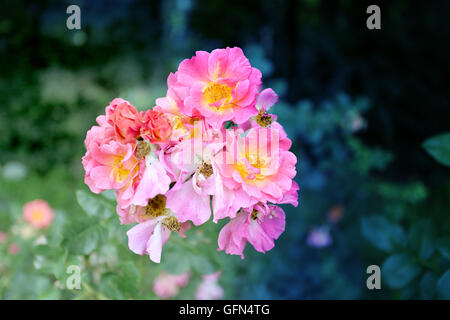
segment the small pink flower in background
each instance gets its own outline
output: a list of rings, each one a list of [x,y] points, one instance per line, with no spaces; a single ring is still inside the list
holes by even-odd
[[[20,246],[16,243],[15,242],[13,243],[9,246],[9,252],[10,254],[15,255],[19,253],[20,251]]]
[[[43,200],[38,199],[25,204],[23,209],[24,219],[28,222],[33,226],[39,229],[43,229],[49,226],[53,219],[54,215],[53,211],[47,202]]]
[[[223,298],[224,292],[223,288],[219,285],[218,280],[221,275],[221,271],[215,272],[217,273],[202,276],[202,281],[198,287],[195,294],[195,298],[198,300],[217,300]]]
[[[189,281],[189,276],[190,278],[189,272],[187,272],[177,275],[170,274],[163,271],[155,278],[154,283],[153,289],[159,298],[164,299],[170,298],[176,296],[179,292],[180,287],[183,287],[187,285]]]
[[[2,231],[0,231],[0,243],[4,243],[3,244],[7,242],[8,238],[7,233],[6,233]]]
[[[351,121],[351,130],[354,132],[360,131],[366,127],[366,122],[364,118],[361,115],[357,114],[356,114]]]
[[[333,241],[328,227],[324,226],[323,227],[319,227],[314,229],[308,234],[307,241],[308,245],[314,247],[318,248],[322,248],[327,247],[331,245]]]
[[[335,223],[339,222],[342,218],[344,213],[344,207],[341,205],[334,205],[330,210],[328,213],[327,217],[330,222]]]
[[[360,113],[354,110],[352,110],[347,112],[346,116],[342,119],[342,124],[343,128],[353,133],[355,133],[366,128],[367,124],[366,120],[362,117]]]

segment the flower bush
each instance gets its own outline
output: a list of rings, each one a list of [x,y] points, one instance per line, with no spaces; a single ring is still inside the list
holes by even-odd
[[[216,223],[222,219],[231,219],[220,232],[218,238],[218,249],[244,258],[243,251],[247,241],[258,251],[265,252],[274,248],[274,241],[285,231],[285,213],[277,204],[287,203],[298,206],[298,185],[293,180],[296,174],[297,157],[289,150],[292,144],[281,124],[276,121],[276,116],[266,113],[278,100],[276,93],[270,88],[262,90],[261,72],[251,66],[241,48],[225,48],[209,52],[197,51],[194,57],[182,61],[176,72],[169,74],[167,96],[156,100],[156,107],[140,112],[129,102],[117,97],[106,107],[105,114],[97,117],[97,126],[93,126],[87,133],[85,144],[87,151],[82,161],[85,171],[85,182],[94,194],[113,189],[117,204],[117,211],[122,224],[138,223],[127,232],[129,250],[141,255],[147,254],[153,262],[161,263],[162,249],[173,232],[185,237],[184,232],[193,224],[198,227],[211,219]]]

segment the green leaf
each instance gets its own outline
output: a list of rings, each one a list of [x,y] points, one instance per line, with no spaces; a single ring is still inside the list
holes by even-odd
[[[61,210],[55,210],[55,213],[54,218],[52,222],[52,226],[49,231],[48,234],[48,245],[51,246],[58,246],[61,242],[63,240],[63,236],[62,232],[64,228],[67,218],[66,212]]]
[[[180,274],[187,271],[191,268],[191,263],[193,260],[191,252],[187,251],[182,253],[175,250],[168,250],[167,251],[165,247],[165,252],[163,252],[163,256],[161,262],[163,269],[172,274]]]
[[[103,192],[102,191],[102,196],[111,201],[115,201],[116,199],[114,192],[114,190],[107,190]]]
[[[21,272],[16,272],[12,278],[11,285],[6,292],[5,299],[38,299],[40,295],[51,290],[51,284],[48,278],[43,276]]]
[[[122,291],[126,296],[130,297],[134,297],[138,292],[139,285],[140,281],[140,272],[132,261],[127,261],[122,263],[121,262],[121,267],[123,276],[121,278],[122,282],[121,283],[121,287]]]
[[[361,227],[362,233],[367,240],[374,246],[379,249],[388,252],[392,252],[395,248],[403,247],[406,240],[406,235],[402,227],[391,222],[384,217],[379,215],[373,215],[375,216],[363,217],[361,221]]]
[[[39,245],[34,248],[33,266],[35,270],[45,274],[53,275],[58,278],[64,273],[64,261],[66,257],[66,253],[63,249],[56,247],[51,247],[47,245]]]
[[[441,299],[450,299],[450,269],[448,269],[441,277],[438,281],[437,286],[438,297]]]
[[[120,276],[110,272],[111,273],[106,273],[102,275],[100,283],[100,290],[107,298],[112,299],[122,300],[125,298],[123,293],[122,292],[121,284],[122,280],[121,280]]]
[[[233,121],[226,121],[224,125],[224,128],[227,129],[231,129],[237,126]]]
[[[412,257],[403,253],[395,254],[391,256],[383,263],[382,268],[382,279],[386,282],[389,287],[396,289],[402,288],[413,280],[419,274],[421,269],[416,263]]]
[[[436,289],[436,285],[438,280],[438,276],[432,272],[426,272],[422,277],[420,283],[420,295],[422,299],[433,299]]]
[[[411,245],[421,260],[426,260],[431,257],[435,250],[435,242],[434,229],[431,220],[420,220],[413,224],[413,225],[409,231],[409,241]]]
[[[442,256],[443,256],[447,259],[450,260],[450,236],[446,236],[448,237],[444,237],[438,240],[438,249]]]
[[[136,298],[138,291],[139,284],[140,280],[140,274],[133,262],[128,261],[121,264],[121,269],[119,273],[112,272],[108,272],[102,275],[100,283],[100,290],[107,298],[115,299]]]
[[[103,198],[93,195],[83,190],[78,190],[76,193],[78,203],[88,215],[101,218],[108,218],[113,214],[114,210],[113,206]]]
[[[68,223],[67,227],[65,231],[65,235],[66,239],[65,244],[70,253],[77,254],[90,254],[94,250],[100,246],[106,239],[108,235],[108,230],[99,223],[101,223],[98,219],[94,218],[90,218],[80,221],[76,222]]]
[[[430,155],[434,157],[437,161],[446,166],[450,166],[450,132],[444,133],[430,138],[426,140],[423,144],[423,146]]]

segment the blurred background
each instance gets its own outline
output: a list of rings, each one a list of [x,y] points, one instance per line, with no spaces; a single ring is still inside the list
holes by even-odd
[[[450,1],[376,1],[381,9],[381,30],[369,30],[366,26],[368,2],[356,0],[325,1],[321,0],[253,1],[228,0],[104,1],[6,1],[0,5],[0,299],[111,299],[195,298],[204,273],[223,272],[215,285],[224,293],[216,296],[232,299],[450,299],[450,168],[435,160],[422,145],[426,139],[450,130],[450,99],[448,75],[450,71],[450,25],[448,21]],[[247,245],[244,259],[216,252],[217,226],[211,225],[191,230],[187,240],[171,239],[163,252],[163,264],[155,265],[145,256],[137,256],[127,249],[125,234],[129,227],[120,226],[110,194],[94,196],[83,183],[84,172],[81,163],[86,132],[114,97],[124,98],[140,109],[152,108],[155,98],[165,96],[167,77],[183,59],[192,57],[196,51],[240,46],[253,66],[262,70],[264,87],[272,87],[281,97],[273,110],[293,141],[293,151],[299,159],[297,181],[300,186],[300,205],[296,208],[286,205],[287,229],[270,252],[261,255]],[[43,231],[31,228],[22,217],[23,206],[34,199],[44,199],[53,208],[55,216],[51,226]],[[162,295],[154,285],[162,271],[162,275],[190,272],[188,284],[170,285],[170,294]],[[66,285],[68,265],[81,265],[83,282],[80,290],[69,290]],[[68,30],[66,8],[74,3],[81,8],[81,30]],[[367,290],[368,265],[379,265],[382,271],[381,290]]]

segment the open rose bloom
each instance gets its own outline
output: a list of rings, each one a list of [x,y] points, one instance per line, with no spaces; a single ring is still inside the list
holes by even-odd
[[[193,225],[199,226],[211,220],[215,223],[224,218],[228,221],[218,235],[218,249],[242,257],[247,242],[261,253],[271,250],[284,230],[287,219],[278,204],[298,205],[298,186],[294,181],[297,159],[290,150],[291,142],[275,115],[267,112],[278,103],[278,95],[271,89],[262,87],[262,73],[252,66],[240,48],[215,49],[211,52],[199,51],[191,58],[181,62],[176,72],[168,75],[166,96],[157,99],[153,108],[140,112],[128,101],[116,97],[106,108],[105,114],[97,117],[97,124],[88,131],[85,139],[86,153],[82,160],[85,171],[85,182],[94,194],[113,189],[117,200],[117,211],[121,224],[134,224],[127,233],[130,249],[137,254],[149,256],[152,261],[159,263],[163,257],[163,248],[174,232],[185,238],[184,232]],[[201,297],[222,296],[216,284],[211,278],[200,292]],[[155,285],[155,291],[163,292],[162,288],[174,289],[169,285]]]
[[[46,228],[51,225],[54,215],[53,211],[47,202],[39,199],[26,203],[23,209],[23,214],[26,221],[31,224],[34,228],[42,229]]]

